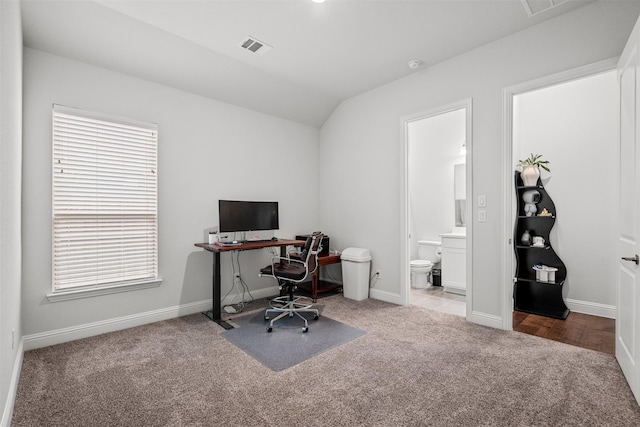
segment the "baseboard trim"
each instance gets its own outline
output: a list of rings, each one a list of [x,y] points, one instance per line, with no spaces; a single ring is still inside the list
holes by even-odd
[[[16,354],[16,358],[14,362],[12,373],[6,400],[0,424],[1,427],[10,427],[11,424],[18,384],[20,376],[23,359],[24,349],[24,343],[21,339]]]
[[[25,351],[49,346],[116,331],[182,316],[204,311],[211,310],[212,299],[149,311],[126,316],[59,329],[24,336],[24,347]]]
[[[580,313],[612,319],[616,319],[616,306],[597,303],[585,301],[569,299],[566,299],[566,304],[568,308],[572,311]]]
[[[467,317],[467,321],[477,324],[497,329],[503,329],[503,324],[502,317],[476,311],[472,311],[470,316]]]
[[[210,310],[212,306],[212,299],[199,301],[120,317],[49,331],[23,336],[24,346],[24,351],[40,348],[125,329],[196,313]],[[254,299],[265,298],[277,295],[279,291],[277,286],[250,291]],[[240,302],[240,294],[229,294],[222,301],[222,306]]]
[[[377,299],[383,301],[399,305],[403,305],[402,299],[400,294],[374,289],[370,289],[369,293],[369,297],[373,299]]]

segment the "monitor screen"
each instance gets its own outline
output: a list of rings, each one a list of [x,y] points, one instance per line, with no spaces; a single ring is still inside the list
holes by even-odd
[[[275,230],[279,228],[278,207],[278,202],[245,201],[219,200],[219,222],[220,232],[252,231],[261,230]]]

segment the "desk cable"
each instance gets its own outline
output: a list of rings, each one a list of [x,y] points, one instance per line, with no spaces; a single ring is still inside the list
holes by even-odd
[[[238,303],[225,305],[223,308],[229,307],[233,309],[232,313],[239,313],[245,310],[245,304],[254,301],[254,297],[250,292],[248,286],[241,276],[241,273],[239,257],[241,251],[233,251],[231,256],[232,270],[232,286],[223,298],[223,301],[229,296],[234,289],[240,294],[242,300]],[[250,300],[245,299],[245,294],[249,294]],[[233,253],[236,253],[236,259],[234,264]],[[237,275],[236,272],[236,263],[237,265]],[[240,286],[238,289],[238,283]]]

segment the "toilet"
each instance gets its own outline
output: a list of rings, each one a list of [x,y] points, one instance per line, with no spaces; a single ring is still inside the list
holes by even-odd
[[[428,278],[431,271],[435,264],[439,263],[441,259],[441,241],[436,241],[421,240],[417,242],[419,259],[410,261],[411,281],[411,286],[415,288],[424,288],[429,285]]]

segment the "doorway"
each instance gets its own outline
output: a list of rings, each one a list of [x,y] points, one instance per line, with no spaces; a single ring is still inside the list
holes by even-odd
[[[509,241],[508,250],[505,254],[504,301],[504,329],[520,326],[523,314],[517,311],[513,317],[513,282],[516,266],[511,239],[517,242],[518,236],[512,236],[516,203],[513,187],[513,171],[519,160],[538,154],[550,162],[551,173],[543,171],[540,179],[556,206],[556,219],[549,236],[550,243],[567,268],[567,277],[563,285],[563,299],[575,317],[592,316],[595,324],[611,325],[616,314],[615,260],[616,228],[618,213],[617,189],[618,165],[618,90],[615,61],[609,60],[505,90],[506,129],[505,202],[511,209],[505,220],[505,241]],[[544,318],[534,319],[539,328],[531,334],[554,339],[549,330],[558,326],[546,328]],[[602,332],[594,329],[591,333],[564,333],[574,336],[584,335],[587,340]],[[614,339],[610,326],[606,326],[605,340]],[[566,321],[562,325],[569,328],[573,322]],[[583,175],[584,169],[591,169],[591,173]]]
[[[456,248],[457,253],[447,259],[450,264],[455,259],[460,265],[448,271],[462,277],[456,281],[467,288],[443,288],[447,283],[447,273],[442,271],[443,263],[436,263],[426,275],[428,279],[426,285],[416,271],[410,268],[410,260],[419,260],[418,243],[432,247],[442,240],[443,235],[451,235],[468,245],[472,234],[470,216],[471,205],[467,203],[467,195],[471,195],[471,98],[403,119],[405,139],[403,161],[404,178],[403,187],[403,235],[401,260],[403,267],[401,292],[404,305],[415,304],[436,310],[466,316],[471,286],[470,253]],[[442,248],[437,248],[439,257]]]

